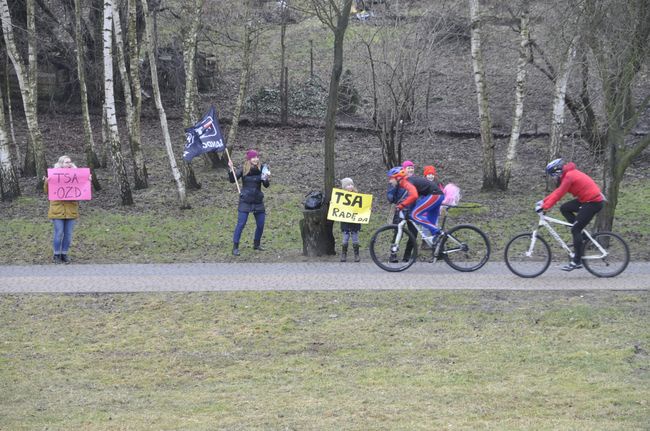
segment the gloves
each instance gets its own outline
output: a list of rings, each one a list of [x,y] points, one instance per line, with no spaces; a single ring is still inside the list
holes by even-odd
[[[536,202],[535,207],[535,211],[538,213],[543,212],[543,200],[539,200],[541,201]]]

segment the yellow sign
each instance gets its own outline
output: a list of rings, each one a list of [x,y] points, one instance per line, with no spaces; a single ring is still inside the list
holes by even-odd
[[[372,200],[373,196],[370,194],[363,194],[352,192],[346,190],[334,188],[332,192],[327,219],[335,221],[347,222],[365,224],[369,223],[371,212]]]

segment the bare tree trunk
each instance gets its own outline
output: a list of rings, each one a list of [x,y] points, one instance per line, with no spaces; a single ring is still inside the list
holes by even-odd
[[[108,167],[108,152],[111,148],[111,145],[109,141],[109,136],[110,134],[108,129],[107,112],[105,102],[102,107],[102,116],[101,131],[102,151],[100,160],[101,166]]]
[[[560,156],[564,122],[565,120],[565,104],[567,84],[569,79],[576,54],[576,46],[578,39],[576,36],[570,43],[567,49],[566,55],[561,65],[555,78],[554,96],[549,147],[549,155],[548,160],[554,160]]]
[[[110,144],[113,166],[116,178],[120,188],[121,201],[123,205],[132,205],[133,201],[131,189],[128,181],[120,146],[120,141],[115,109],[113,68],[112,49],[112,30],[113,26],[112,22],[113,0],[104,0],[103,48],[104,74],[105,112],[107,127],[107,137]]]
[[[330,28],[334,36],[334,52],[331,72],[325,121],[324,154],[324,188],[325,202],[328,203],[334,186],[335,164],[336,116],[338,105],[338,91],[343,68],[343,46],[345,35],[348,26],[350,12],[353,0],[341,0],[341,2],[312,0],[312,6],[319,19]],[[333,233],[333,222],[326,219],[329,204],[322,207],[320,229],[317,236],[320,241],[319,248],[329,254],[335,254],[335,241]]]
[[[134,176],[133,177],[135,190],[144,189],[148,187],[148,178],[146,166],[141,144],[140,131],[138,127],[137,134],[134,125],[134,121],[135,113],[133,103],[129,73],[127,72],[121,22],[117,0],[113,0],[113,21],[115,42],[117,53],[118,66],[122,82],[126,112],[126,118],[127,130],[129,137]],[[139,69],[139,64],[133,65],[129,66],[134,66]]]
[[[183,117],[185,125],[193,125],[197,120],[197,114],[196,105],[198,101],[198,91],[196,75],[196,60],[198,33],[200,28],[202,12],[204,0],[195,0],[192,4],[186,4],[184,10],[186,16],[192,17],[183,42],[184,43],[183,56],[185,72],[185,79],[184,112]],[[199,190],[201,186],[198,182],[193,168],[191,162],[182,161],[183,176],[185,183],[190,190]]]
[[[2,93],[0,90],[0,200],[5,201],[10,201],[21,195],[18,178],[16,174],[16,167],[11,152],[9,143],[7,138],[3,99]]]
[[[85,45],[83,41],[81,22],[81,9],[80,0],[74,0],[75,12],[75,37],[77,64],[77,69],[80,91],[80,100],[82,111],[82,119],[84,131],[84,149],[87,165],[90,169],[92,174],[92,183],[95,190],[101,190],[101,186],[98,176],[94,174],[94,170],[99,166],[99,160],[95,151],[93,135],[89,113],[85,72]]]
[[[602,78],[603,100],[606,116],[606,126],[607,134],[604,145],[605,162],[603,172],[603,191],[608,201],[603,210],[598,213],[596,224],[598,230],[611,230],[617,205],[620,186],[626,170],[650,145],[650,134],[638,140],[625,139],[637,127],[650,105],[650,95],[646,95],[640,103],[636,104],[633,92],[640,82],[636,79],[650,55],[650,4],[646,0],[630,1],[623,10],[629,14],[623,17],[626,25],[618,25],[619,21],[612,22],[612,12],[593,0],[588,0],[585,6],[593,21],[610,31],[603,40],[587,33],[587,40],[595,56]],[[609,7],[620,8],[619,4],[613,3]]]
[[[499,179],[499,187],[503,190],[507,190],[511,175],[513,165],[516,157],[520,134],[524,103],[526,80],[527,72],[526,68],[531,58],[529,34],[529,16],[528,3],[526,0],[520,19],[520,44],[519,59],[517,69],[515,96],[515,105],[509,142],[503,170]]]
[[[17,170],[17,175],[22,175],[23,170],[20,164],[22,159],[21,151],[16,139],[13,117],[11,89],[9,78],[9,64],[10,60],[8,55],[5,62],[5,90],[8,116],[10,133],[11,138],[10,145],[13,149],[13,153],[15,156],[14,161],[14,165]]]
[[[475,83],[477,92],[478,108],[482,146],[482,167],[483,175],[482,190],[492,190],[496,188],[498,183],[496,171],[495,152],[495,146],[492,134],[492,125],[489,108],[488,95],[485,70],[481,47],[481,13],[479,7],[479,0],[469,0],[471,27],[471,52],[474,74]]]
[[[158,82],[157,65],[154,51],[153,24],[153,20],[149,10],[147,0],[142,0],[142,6],[145,17],[146,50],[149,58],[153,93],[160,120],[163,137],[173,176],[176,183],[180,206],[181,209],[185,209],[190,208],[187,198],[185,185],[180,171],[177,165],[173,150],[165,111],[163,106]]]
[[[287,79],[286,74],[286,68],[285,64],[286,58],[286,49],[285,40],[287,23],[286,22],[286,13],[283,9],[280,40],[281,52],[280,77],[280,84],[279,88],[280,92],[280,124],[284,126],[288,123],[288,105],[287,101],[288,91],[286,84]]]
[[[335,162],[336,116],[338,105],[338,90],[343,67],[343,45],[346,31],[348,26],[352,0],[345,0],[340,12],[336,18],[336,23],[331,27],[334,34],[334,55],[330,79],[327,108],[325,119],[324,159],[324,193],[326,197],[325,201],[328,202],[334,185],[335,171],[334,160]]]
[[[227,147],[231,154],[236,141],[240,117],[246,94],[251,68],[252,46],[252,30],[249,23],[245,28],[243,52],[243,62],[240,77],[238,96],[234,107],[231,125],[228,132]]]
[[[137,33],[137,0],[127,0],[128,4],[128,46],[130,82],[132,90],[132,115],[131,122],[130,143],[133,156],[134,170],[139,170],[142,189],[148,187],[148,175],[143,154],[141,150],[141,111],[142,97],[140,75],[140,54]]]
[[[46,172],[46,163],[42,137],[38,123],[36,81],[37,64],[36,60],[35,47],[30,45],[35,44],[34,5],[33,0],[27,0],[27,22],[28,32],[34,29],[34,34],[28,36],[28,53],[29,63],[25,65],[15,44],[12,23],[7,0],[0,0],[0,14],[5,42],[9,56],[15,69],[21,92],[27,125],[29,131],[35,166],[35,174],[37,178],[36,191],[42,191],[43,185],[43,178]],[[26,156],[25,167],[25,173],[28,172],[29,157]]]

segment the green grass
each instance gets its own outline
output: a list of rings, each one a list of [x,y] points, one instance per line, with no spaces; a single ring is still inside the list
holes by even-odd
[[[630,293],[430,292],[312,292],[95,295],[4,295],[0,299],[0,429],[98,430],[129,429],[217,429],[386,430],[475,429],[568,429],[613,430],[648,429],[650,396],[648,292]]]
[[[225,204],[201,201],[211,192],[201,191],[192,196],[193,208],[189,210],[175,209],[167,196],[162,198],[150,197],[133,208],[122,209],[82,203],[81,218],[75,231],[72,249],[73,258],[78,262],[95,263],[139,262],[144,263],[229,261],[236,213],[231,203]],[[506,242],[516,234],[531,230],[536,222],[535,214],[527,209],[531,204],[529,195],[508,193],[467,196],[461,203],[464,208],[451,210],[446,223],[447,228],[464,223],[475,224],[487,233],[492,245],[492,260],[501,260]],[[47,202],[31,197],[26,197],[9,204],[15,216],[5,217],[0,227],[0,264],[46,263],[51,252],[51,225],[46,220]],[[302,259],[302,242],[298,223],[302,216],[303,191],[287,185],[277,184],[268,194],[266,203],[268,211],[264,239],[268,252],[254,256],[244,253],[238,260],[254,259],[269,261]],[[650,256],[646,246],[650,233],[647,217],[649,213],[650,189],[644,182],[626,184],[618,205],[614,229],[624,237],[630,247],[633,260],[646,259]],[[363,226],[360,238],[365,247],[375,229],[388,222],[390,209],[382,196],[376,196],[370,224]],[[242,239],[244,250],[251,245],[254,220],[251,215]],[[571,234],[560,227],[559,231],[568,241]],[[337,222],[334,227],[335,238],[339,239],[339,227]],[[559,248],[552,244],[553,253],[560,253]],[[562,218],[556,208],[551,215]]]

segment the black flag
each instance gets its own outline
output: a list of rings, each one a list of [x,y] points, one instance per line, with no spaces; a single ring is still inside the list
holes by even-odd
[[[197,156],[204,153],[213,151],[220,152],[224,151],[226,147],[223,141],[223,137],[217,119],[215,107],[212,105],[207,114],[198,122],[192,127],[185,129],[186,137],[186,143],[183,155],[183,159],[188,162]]]

